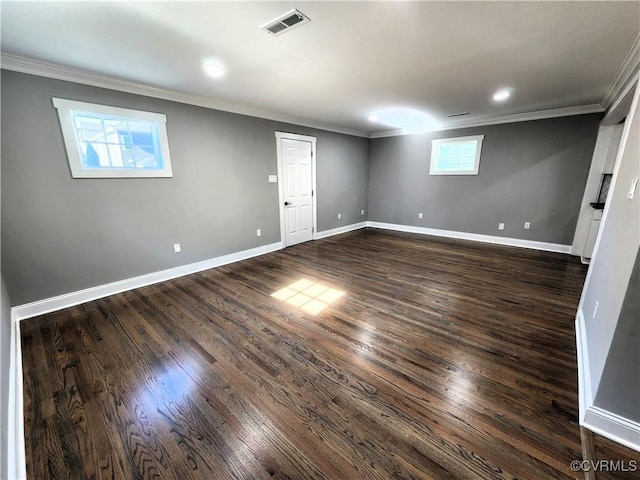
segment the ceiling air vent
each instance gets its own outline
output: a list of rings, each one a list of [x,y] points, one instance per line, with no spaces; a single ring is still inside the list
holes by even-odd
[[[272,20],[259,28],[267,30],[271,35],[280,35],[285,32],[289,31],[293,28],[309,22],[309,18],[297,10],[294,9]]]

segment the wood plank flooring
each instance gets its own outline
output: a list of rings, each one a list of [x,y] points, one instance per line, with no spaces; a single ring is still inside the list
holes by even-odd
[[[570,461],[581,458],[577,413],[577,372],[573,320],[586,270],[575,258],[560,254],[364,229],[117,295],[22,322],[27,464],[29,479],[69,478],[158,479],[551,479],[582,478],[570,469]],[[346,293],[315,316],[270,295],[303,278]],[[599,452],[617,456],[615,446],[608,445]]]

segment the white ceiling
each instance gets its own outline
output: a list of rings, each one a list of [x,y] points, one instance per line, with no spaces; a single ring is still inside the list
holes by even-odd
[[[458,123],[484,123],[507,116],[556,109],[591,111],[607,108],[612,87],[629,53],[637,54],[640,25],[640,2],[192,2],[1,2],[1,43],[3,67],[19,70],[17,56],[83,70],[176,93],[193,102],[271,118],[285,119],[368,136],[392,128],[367,119],[372,113],[385,108],[406,108],[429,114],[441,126],[456,124],[446,115],[468,111],[470,115],[457,119]],[[312,21],[275,38],[259,28],[262,24],[295,7]],[[210,80],[201,69],[203,59],[216,58],[227,66],[227,73],[222,80]],[[503,104],[492,101],[492,94],[501,87],[511,87],[514,95]]]

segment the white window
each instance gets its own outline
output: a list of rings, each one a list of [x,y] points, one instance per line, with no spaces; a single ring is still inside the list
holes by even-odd
[[[172,173],[166,129],[166,116],[161,114],[113,107],[56,98],[52,100],[57,110],[72,176],[76,178],[166,177],[173,177]]]
[[[482,143],[484,135],[472,136],[432,140],[432,146],[430,170],[431,175],[478,175]]]

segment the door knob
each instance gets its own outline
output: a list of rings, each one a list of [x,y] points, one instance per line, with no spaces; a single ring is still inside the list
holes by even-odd
[[[286,206],[291,205],[293,204],[287,201],[285,201],[284,204]]]

